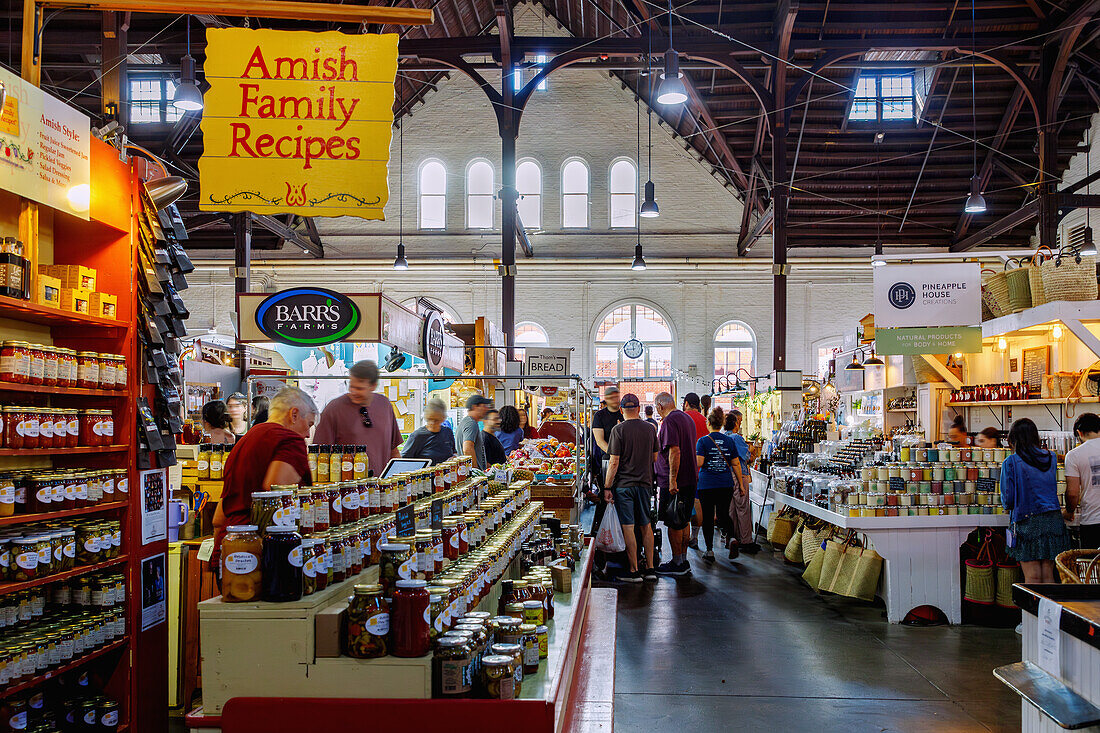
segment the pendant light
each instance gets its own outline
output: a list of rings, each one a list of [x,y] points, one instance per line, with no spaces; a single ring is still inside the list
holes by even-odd
[[[397,246],[397,253],[393,265],[393,270],[402,271],[408,270],[409,265],[405,255],[405,246],[403,243],[403,213],[404,209],[403,204],[403,120],[399,125],[399,242]]]
[[[190,52],[191,18],[188,14],[187,27],[187,54],[181,59],[180,68],[181,79],[173,95],[173,106],[184,111],[196,111],[204,108],[203,95],[196,82],[196,74],[195,61]]]
[[[852,362],[845,367],[845,371],[864,371],[864,364],[860,363],[857,356],[860,352],[858,349],[853,353]]]
[[[671,0],[669,0],[669,47],[664,56],[665,67],[657,98],[658,103],[669,105],[681,104],[687,101],[686,88],[682,80],[682,73],[679,69],[678,54],[673,46],[672,31],[673,13]]]
[[[652,178],[652,110],[647,104],[648,164],[648,179],[644,188],[644,199],[639,212],[640,216],[646,218],[655,218],[659,216],[659,209],[655,199],[655,188]],[[647,55],[647,73],[650,89],[649,99],[653,99],[653,77],[650,62],[651,55]]]
[[[1094,242],[1090,219],[1090,208],[1086,206],[1086,226],[1083,232],[1083,241],[1080,250],[1080,255],[1097,255],[1097,249]],[[1086,139],[1087,143],[1086,152],[1086,176],[1091,175],[1091,154],[1092,136],[1086,130]],[[1086,188],[1086,194],[1091,193],[1091,181]]]
[[[972,10],[972,22],[971,26],[972,38],[971,73],[972,119],[972,136],[973,140],[972,171],[969,193],[964,208],[966,214],[977,214],[984,213],[987,208],[985,200],[980,191],[980,182],[976,167],[977,152],[976,101],[976,50],[975,29],[976,23],[975,0],[971,0]]]
[[[636,220],[636,230],[637,242],[635,248],[635,255],[630,268],[635,271],[642,271],[646,270],[646,264],[642,252],[642,248],[640,236],[640,216]],[[637,158],[640,163],[640,92],[636,98],[637,104]]]
[[[866,359],[863,363],[863,367],[870,366],[881,366],[886,363],[878,356],[872,348],[872,353],[871,357]]]

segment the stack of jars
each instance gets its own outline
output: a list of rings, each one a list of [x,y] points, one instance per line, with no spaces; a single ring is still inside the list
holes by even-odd
[[[128,497],[128,478],[127,469],[70,470],[57,470],[6,474],[0,475],[0,517],[18,514],[45,513],[82,508],[110,502],[125,501]]]
[[[71,523],[68,527],[49,523],[32,525],[0,533],[0,580],[14,582],[32,581],[72,570],[76,566],[95,564],[119,557],[121,544],[121,526],[118,520],[96,520]]]
[[[472,545],[468,554],[431,578],[416,577],[422,564],[416,543],[403,542],[400,536],[381,546],[382,559],[379,574],[380,584],[357,587],[348,614],[343,648],[346,655],[361,658],[373,658],[382,656],[419,657],[428,653],[433,639],[446,637],[453,629],[460,631],[458,623],[482,601],[516,556],[523,541],[529,537],[537,525],[541,504],[524,505],[526,490],[507,490],[501,498],[501,516],[495,530],[486,535],[481,545]],[[434,555],[428,549],[425,553],[434,561]]]
[[[125,636],[124,604],[117,604],[111,608],[74,613],[66,611],[47,611],[18,622],[0,641],[0,687],[27,682]]]
[[[107,446],[113,444],[114,428],[114,416],[110,409],[86,409],[7,405],[2,408],[3,428],[0,432],[0,447],[21,450],[41,449],[52,450],[82,446]]]
[[[0,344],[0,381],[11,383],[37,386],[109,390],[125,390],[128,380],[128,372],[123,355],[76,350],[11,340]]]
[[[6,699],[0,707],[3,718],[13,730],[37,733],[60,731],[67,733],[113,733],[118,730],[120,722],[120,704],[111,698],[96,692],[95,687],[91,686],[88,672],[82,672],[61,680],[61,684],[46,689],[36,688],[31,692]]]
[[[232,446],[224,444],[211,444],[205,443],[200,445],[198,449],[196,466],[198,479],[220,481],[224,476],[224,464]]]

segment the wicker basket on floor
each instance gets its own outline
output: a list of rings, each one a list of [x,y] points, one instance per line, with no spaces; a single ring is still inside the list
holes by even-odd
[[[1100,549],[1076,549],[1062,552],[1056,557],[1055,564],[1059,574],[1061,583],[1066,584],[1093,584],[1100,583]],[[1090,560],[1083,577],[1078,568],[1078,560]]]

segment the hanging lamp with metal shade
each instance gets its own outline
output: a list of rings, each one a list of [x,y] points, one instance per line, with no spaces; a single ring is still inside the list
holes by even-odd
[[[864,365],[859,362],[857,355],[859,353],[858,351],[853,353],[852,362],[845,367],[845,371],[864,371]]]
[[[662,75],[662,80],[658,90],[657,102],[666,105],[684,104],[688,98],[685,84],[682,79],[683,75],[679,69],[678,52],[671,48],[665,54],[665,69]]]
[[[640,243],[635,246],[635,256],[631,265],[631,269],[635,271],[643,271],[647,269],[647,266],[643,256],[642,246]]]
[[[885,364],[884,360],[877,356],[876,352],[872,352],[872,356],[863,361],[863,367],[872,366],[881,366]]]
[[[393,265],[393,269],[400,271],[408,270],[409,265],[405,255],[405,247],[403,243],[399,243],[397,246],[397,253]]]
[[[180,67],[180,80],[173,97],[173,106],[184,111],[198,111],[204,108],[203,95],[197,84],[195,59],[190,55],[190,16],[188,16],[187,33],[187,52],[181,60]]]
[[[651,180],[646,182],[644,189],[644,199],[639,212],[640,216],[644,218],[655,218],[659,216],[659,209],[655,199],[655,188],[654,184]]]
[[[973,214],[984,213],[987,208],[986,202],[980,191],[980,181],[979,176],[975,175],[970,179],[970,191],[965,204],[964,211],[969,214]]]

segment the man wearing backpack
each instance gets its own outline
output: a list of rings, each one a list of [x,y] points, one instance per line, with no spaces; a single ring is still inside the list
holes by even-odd
[[[619,578],[625,582],[657,581],[654,565],[654,537],[648,509],[652,496],[653,468],[658,452],[657,435],[650,425],[640,418],[640,400],[635,394],[628,393],[621,399],[620,408],[625,419],[612,428],[608,445],[609,460],[605,482],[604,498],[614,508],[622,526],[630,573]],[[647,568],[639,572],[637,539],[635,535],[635,524],[640,525]]]

